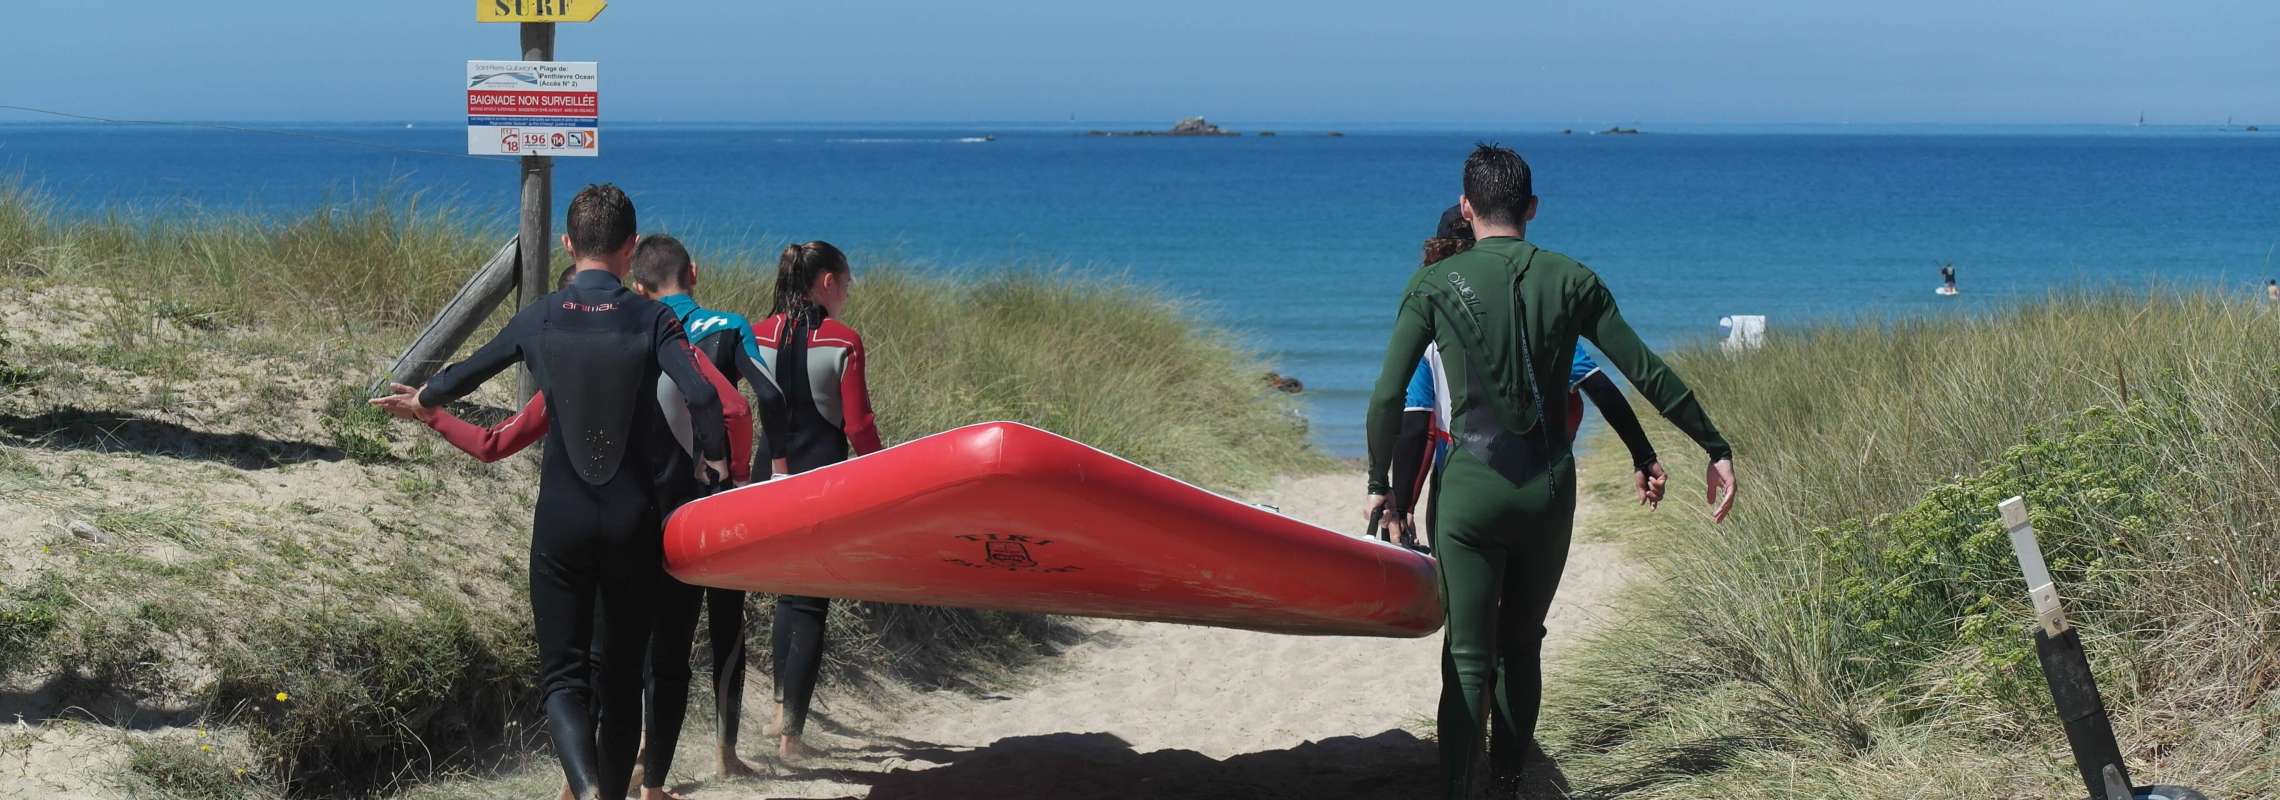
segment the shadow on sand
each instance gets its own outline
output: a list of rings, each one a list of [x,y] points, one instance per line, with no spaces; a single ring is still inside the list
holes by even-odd
[[[1369,737],[1338,737],[1280,750],[1242,754],[1221,760],[1183,749],[1138,753],[1125,741],[1108,733],[1068,733],[1004,738],[981,748],[951,748],[891,739],[857,757],[877,764],[892,759],[914,759],[942,766],[876,772],[846,769],[800,770],[786,777],[869,785],[870,800],[967,797],[1000,800],[1082,800],[1141,797],[1186,800],[1265,800],[1330,798],[1360,800],[1430,797],[1440,793],[1436,746],[1405,731],[1391,730]],[[1533,764],[1525,798],[1565,798],[1568,786],[1556,765],[1542,758]]]
[[[9,443],[42,449],[135,453],[214,462],[249,471],[312,461],[338,461],[346,456],[339,448],[311,443],[271,439],[244,433],[218,433],[195,430],[178,424],[116,412],[63,408],[32,416],[0,416],[0,432],[17,441]]]

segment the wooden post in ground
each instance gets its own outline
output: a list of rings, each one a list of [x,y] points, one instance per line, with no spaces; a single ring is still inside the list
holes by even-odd
[[[519,250],[515,310],[549,293],[552,288],[550,260],[554,237],[551,230],[551,158],[547,156],[522,156],[521,161],[521,203],[518,233]],[[550,61],[554,59],[555,23],[520,23],[521,59],[527,61]],[[535,380],[526,364],[518,373],[518,400],[525,404],[536,390]]]
[[[510,240],[494,254],[456,294],[391,366],[388,375],[369,388],[368,396],[377,397],[388,394],[388,384],[392,382],[418,387],[438,371],[508,295],[516,282],[518,240]]]

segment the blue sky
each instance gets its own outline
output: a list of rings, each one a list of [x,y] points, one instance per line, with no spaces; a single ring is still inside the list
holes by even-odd
[[[2280,4],[2269,0],[1920,0],[1903,3],[1814,0],[1518,0],[1417,3],[1269,0],[1155,0],[1145,3],[1039,0],[954,4],[916,0],[617,0],[595,23],[561,26],[558,58],[600,61],[606,121],[971,121],[1168,120],[1193,113],[1231,121],[1419,122],[1962,123],[2129,122],[2142,110],[2154,122],[2280,122]],[[0,103],[163,119],[322,120],[449,120],[462,113],[462,61],[516,55],[515,26],[475,24],[468,0],[350,2],[10,0],[0,41]]]

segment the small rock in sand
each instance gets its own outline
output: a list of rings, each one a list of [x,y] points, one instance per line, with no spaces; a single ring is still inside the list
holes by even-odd
[[[91,523],[83,520],[73,520],[66,527],[71,534],[81,539],[98,544],[108,544],[108,538],[101,530]]]

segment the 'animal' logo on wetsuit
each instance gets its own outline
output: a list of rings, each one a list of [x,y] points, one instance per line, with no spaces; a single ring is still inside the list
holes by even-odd
[[[607,312],[616,310],[619,306],[614,303],[607,303],[596,305],[590,305],[580,304],[573,301],[564,301],[561,306],[564,310],[586,312]]]

